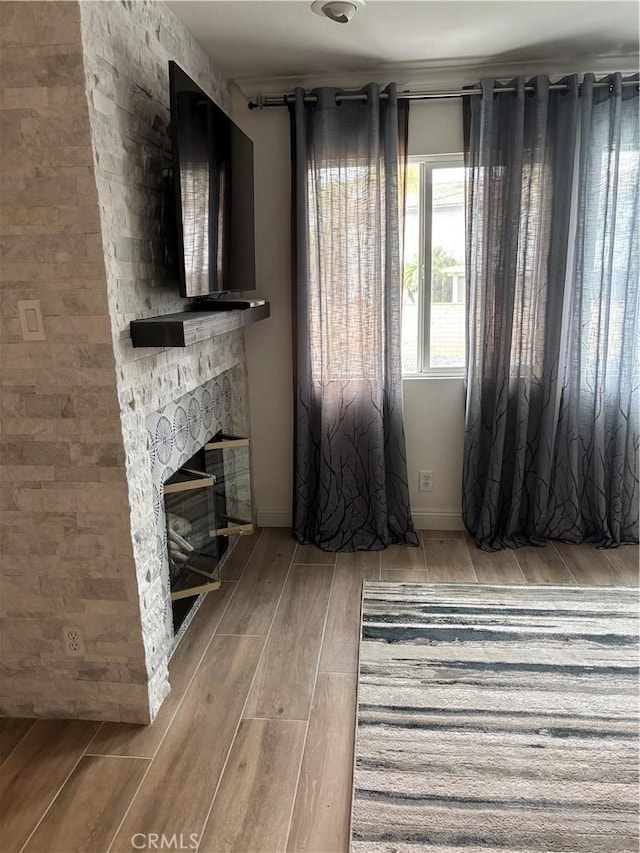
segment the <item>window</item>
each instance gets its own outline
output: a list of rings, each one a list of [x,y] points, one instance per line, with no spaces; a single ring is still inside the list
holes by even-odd
[[[461,154],[448,156],[411,158],[408,165],[404,253],[402,339],[402,358],[403,374],[463,375],[465,363],[465,236],[464,168]]]

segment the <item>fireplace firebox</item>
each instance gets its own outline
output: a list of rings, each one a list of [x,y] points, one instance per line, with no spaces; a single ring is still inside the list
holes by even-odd
[[[233,537],[253,532],[250,471],[249,439],[218,432],[213,436],[164,483],[164,499],[174,632],[178,631],[197,599],[203,594],[219,588],[221,568]]]

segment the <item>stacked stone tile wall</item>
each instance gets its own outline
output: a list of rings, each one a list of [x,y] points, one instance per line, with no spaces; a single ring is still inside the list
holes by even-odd
[[[79,717],[149,721],[148,682],[130,526],[124,452],[84,74],[78,3],[4,3],[0,3],[0,64],[1,218],[0,247],[2,359],[2,568],[0,713],[9,715]],[[24,342],[18,317],[18,300],[40,299],[46,341]],[[80,659],[66,656],[63,631],[70,627],[80,630],[86,650]]]
[[[0,4],[2,23],[2,237],[0,261],[3,280],[2,318],[3,434],[3,691],[0,712],[11,715],[80,717],[149,722],[168,691],[167,663],[172,641],[166,625],[166,577],[157,553],[149,440],[145,424],[149,415],[229,370],[234,377],[235,422],[248,424],[244,338],[239,332],[185,349],[133,349],[129,336],[130,319],[182,310],[173,267],[168,256],[166,171],[170,161],[167,59],[174,59],[225,108],[230,101],[224,78],[212,69],[204,52],[163,4],[146,2],[4,2]],[[21,338],[16,302],[36,298],[41,300],[47,341],[26,343]],[[87,648],[81,659],[64,656],[63,627],[80,627]]]
[[[248,424],[244,338],[240,331],[183,349],[133,349],[128,327],[132,319],[184,310],[186,302],[178,296],[176,271],[169,249],[173,214],[167,183],[171,161],[168,60],[175,60],[222,108],[229,108],[230,100],[226,79],[212,68],[207,56],[180,22],[161,2],[89,2],[80,4],[86,82],[107,279],[107,284],[131,513],[131,530],[140,596],[146,659],[150,683],[150,711],[154,715],[168,688],[167,664],[173,640],[161,615],[166,612],[167,564],[157,555],[153,484],[146,421],[150,415],[227,371],[233,371],[234,422]]]

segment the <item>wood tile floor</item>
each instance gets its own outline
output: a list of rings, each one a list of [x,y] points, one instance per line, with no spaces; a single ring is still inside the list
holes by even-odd
[[[480,552],[464,533],[424,531],[420,549],[394,547],[382,552],[329,555],[311,546],[297,546],[288,530],[266,529],[241,541],[226,565],[222,590],[208,597],[171,661],[171,692],[152,727],[72,721],[37,721],[0,719],[0,851],[5,852],[54,853],[194,849],[198,840],[200,853],[278,851],[332,853],[348,850],[361,580],[610,585],[638,585],[638,547],[628,546],[609,551],[559,544],[489,554]]]

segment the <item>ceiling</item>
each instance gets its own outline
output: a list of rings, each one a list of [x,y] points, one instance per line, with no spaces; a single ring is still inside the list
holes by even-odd
[[[214,63],[248,94],[286,89],[292,85],[362,82],[367,71],[409,85],[428,80],[432,83],[474,81],[482,71],[502,77],[513,73],[619,70],[637,69],[638,33],[638,3],[615,0],[471,0],[369,0],[348,25],[338,24],[311,12],[311,0],[171,0],[168,5],[204,47]]]

